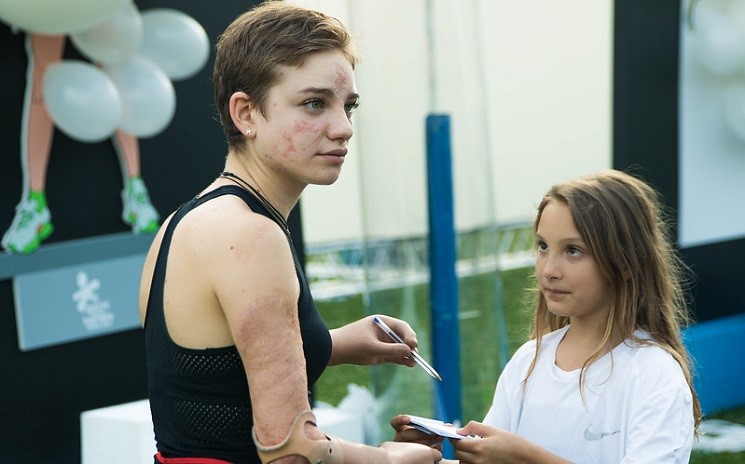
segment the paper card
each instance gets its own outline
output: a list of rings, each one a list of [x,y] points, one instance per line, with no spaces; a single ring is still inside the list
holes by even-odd
[[[447,424],[441,421],[412,415],[407,415],[410,419],[411,425],[421,431],[429,434],[433,434],[448,438],[460,439],[473,438],[469,436],[456,433],[457,428],[451,424]]]

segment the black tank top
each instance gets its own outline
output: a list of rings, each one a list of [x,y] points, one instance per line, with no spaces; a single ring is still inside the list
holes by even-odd
[[[163,308],[164,281],[169,248],[174,230],[181,219],[193,209],[216,197],[229,194],[241,197],[253,211],[273,219],[271,215],[254,196],[238,186],[223,186],[190,201],[180,207],[166,228],[155,265],[151,286],[144,329],[147,361],[149,398],[158,450],[165,457],[202,457],[220,459],[238,464],[261,464],[251,437],[252,413],[248,384],[240,356],[235,346],[201,350],[184,348],[176,344],[168,335]],[[327,327],[316,308],[294,246],[288,236],[288,242],[293,254],[300,291],[298,302],[298,314],[305,356],[309,389],[320,376],[328,363],[331,351],[331,338]]]

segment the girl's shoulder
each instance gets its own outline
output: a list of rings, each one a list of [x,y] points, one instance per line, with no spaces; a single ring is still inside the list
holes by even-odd
[[[675,361],[672,355],[664,348],[647,332],[638,328],[633,334],[633,336],[626,339],[623,343],[619,345],[618,350],[614,350],[632,359],[634,363],[638,364],[651,363],[655,364],[661,361],[670,360]]]
[[[635,375],[651,387],[655,385],[662,387],[675,380],[686,384],[684,374],[681,366],[671,353],[654,340],[649,334],[638,329],[634,334],[637,340],[628,339],[613,351],[615,363],[630,375]]]

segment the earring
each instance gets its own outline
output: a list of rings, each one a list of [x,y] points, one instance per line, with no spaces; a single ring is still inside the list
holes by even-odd
[[[251,128],[247,128],[245,132],[246,135],[251,135],[253,131],[252,130]]]

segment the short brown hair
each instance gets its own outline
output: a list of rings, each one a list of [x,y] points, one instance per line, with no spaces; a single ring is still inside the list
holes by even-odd
[[[238,91],[244,91],[264,115],[266,101],[269,91],[277,83],[279,66],[302,66],[309,55],[330,50],[341,50],[354,68],[359,59],[350,35],[342,23],[337,19],[319,12],[280,1],[268,1],[257,6],[238,17],[227,27],[218,40],[213,75],[215,101],[230,148],[244,148],[245,142],[242,133],[235,127],[230,117],[229,104],[231,96]]]

